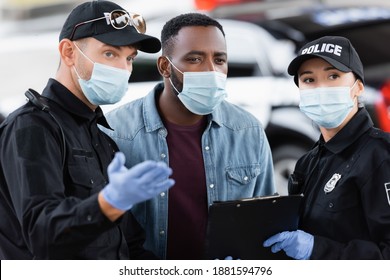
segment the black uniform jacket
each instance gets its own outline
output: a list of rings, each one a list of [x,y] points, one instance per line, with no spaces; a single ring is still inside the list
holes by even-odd
[[[10,115],[0,128],[0,259],[128,259],[130,249],[132,254],[143,254],[142,248],[144,233],[129,213],[125,214],[119,222],[113,224],[100,210],[97,199],[98,192],[108,183],[107,168],[117,148],[114,142],[98,128],[97,123],[109,128],[100,108],[93,112],[62,85],[53,79],[50,79],[42,95],[47,98],[52,116],[47,112],[41,110],[29,102]]]
[[[293,175],[300,188],[293,190],[291,183],[289,187],[291,193],[304,192],[305,200],[299,228],[314,235],[314,246],[311,259],[390,259],[390,135],[375,128],[366,110],[362,107],[342,130],[337,133],[331,140],[325,143],[322,137],[313,149],[298,161]]]

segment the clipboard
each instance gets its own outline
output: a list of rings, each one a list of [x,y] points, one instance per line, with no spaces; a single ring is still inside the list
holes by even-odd
[[[231,256],[235,259],[249,260],[260,259],[268,260],[279,259],[291,259],[282,251],[276,253],[272,253],[270,247],[266,248],[262,245],[265,240],[275,234],[284,231],[292,231],[298,229],[299,216],[303,195],[292,195],[286,196],[274,195],[240,200],[215,202],[209,207],[209,214],[205,246],[205,259],[223,259],[227,256]]]

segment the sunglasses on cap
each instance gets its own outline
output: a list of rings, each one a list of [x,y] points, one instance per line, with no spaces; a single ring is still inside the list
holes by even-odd
[[[146,23],[142,16],[138,14],[133,14],[123,10],[114,10],[109,13],[104,13],[104,16],[99,18],[93,19],[83,22],[76,24],[73,29],[72,33],[69,39],[72,40],[76,30],[79,26],[99,20],[106,19],[107,25],[112,24],[110,25],[116,29],[123,29],[128,25],[132,26],[136,29],[138,33],[142,33],[142,34],[146,32]]]

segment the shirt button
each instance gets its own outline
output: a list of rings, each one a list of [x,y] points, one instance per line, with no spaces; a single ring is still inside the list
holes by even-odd
[[[88,222],[92,221],[92,216],[91,215],[87,215],[87,221],[90,221]]]
[[[91,177],[90,182],[92,185],[94,182],[94,181]]]
[[[159,231],[161,232],[158,234],[163,235],[165,234],[165,231],[161,230],[163,231]]]
[[[159,195],[162,197],[166,196],[165,195],[165,193],[163,192]]]
[[[205,148],[206,151],[209,151],[210,149],[209,145],[208,147],[207,145]]]
[[[209,188],[210,186],[210,188],[214,188],[214,184],[210,184]]]
[[[248,176],[246,176],[242,179],[246,182],[249,180]]]
[[[329,203],[329,208],[333,208],[334,204],[333,203]]]
[[[166,154],[163,153],[159,156],[163,159],[166,158]]]

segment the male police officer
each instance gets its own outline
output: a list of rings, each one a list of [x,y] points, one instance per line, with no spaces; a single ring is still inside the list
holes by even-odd
[[[27,94],[31,101],[10,115],[0,128],[0,210],[2,217],[0,224],[0,259],[125,259],[142,253],[142,233],[127,211],[136,203],[149,199],[173,185],[173,180],[168,178],[172,170],[163,163],[146,161],[130,169],[124,167],[124,154],[116,153],[117,147],[109,137],[99,130],[97,124],[108,127],[99,105],[118,102],[126,92],[134,58],[139,50],[152,53],[160,50],[160,41],[156,38],[145,35],[145,24],[141,16],[128,13],[116,4],[106,1],[94,1],[81,4],[71,12],[61,31],[59,46],[61,62],[55,79],[50,79],[41,96],[30,89]]]

